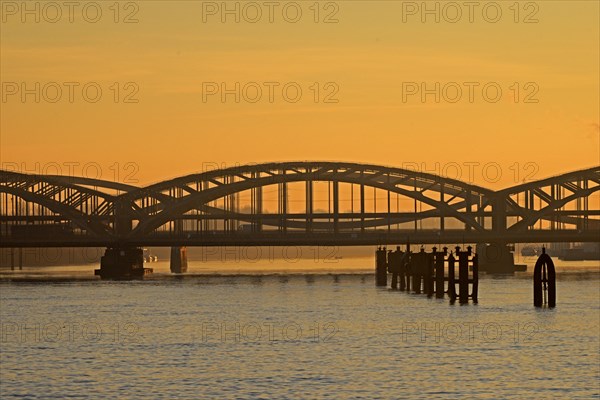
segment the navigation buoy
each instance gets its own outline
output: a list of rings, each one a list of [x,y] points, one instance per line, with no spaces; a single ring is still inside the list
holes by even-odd
[[[541,307],[545,304],[552,308],[556,306],[556,280],[554,263],[549,255],[545,253],[545,249],[543,246],[542,252],[535,265],[533,277],[534,303],[534,307]]]

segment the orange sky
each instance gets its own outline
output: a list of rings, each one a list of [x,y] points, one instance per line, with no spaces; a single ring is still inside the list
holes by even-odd
[[[407,7],[422,3],[381,1],[321,2],[316,16],[313,2],[299,2],[302,15],[297,23],[286,22],[296,16],[288,1],[277,3],[271,24],[264,6],[258,23],[247,22],[256,12],[240,2],[240,23],[231,14],[222,24],[220,10],[210,14],[222,2],[179,1],[121,2],[118,16],[113,2],[101,2],[102,15],[96,23],[86,21],[94,18],[93,10],[74,9],[72,22],[67,8],[55,24],[56,10],[41,7],[39,16],[20,13],[21,2],[3,2],[0,40],[2,85],[0,158],[3,167],[54,172],[58,164],[66,174],[72,164],[75,174],[97,176],[98,166],[104,179],[146,183],[200,170],[216,163],[225,165],[284,160],[340,160],[422,168],[456,177],[458,164],[462,178],[491,188],[508,186],[527,178],[540,178],[600,163],[599,126],[599,2],[593,1],[520,2],[518,16],[512,2],[498,2],[502,14],[497,23],[489,22],[495,11],[478,2],[470,23],[466,7],[459,21],[451,23],[455,11],[440,3],[440,21]],[[230,94],[222,102],[220,94],[210,95],[202,91],[212,82],[232,88],[240,82],[240,103]],[[434,87],[436,82],[448,89],[437,104],[434,95],[406,94],[410,85]],[[101,88],[103,97],[95,104],[83,98],[82,86]],[[303,89],[298,102],[286,101],[281,89],[285,85]],[[481,89],[485,85],[503,90],[497,102],[486,101]],[[39,81],[39,104],[32,93],[22,98],[23,85],[33,90]],[[62,87],[62,95],[55,104],[49,101],[57,96],[52,81]],[[65,82],[75,82],[72,103]],[[274,100],[270,101],[267,82],[274,82]],[[474,82],[473,101],[464,82]],[[254,104],[256,85],[262,89],[262,97]],[[132,104],[123,99],[138,88]],[[455,103],[456,87],[464,91]],[[323,23],[328,15],[338,23]],[[501,167],[501,176],[496,179],[497,166]],[[138,22],[123,23],[128,17]]]

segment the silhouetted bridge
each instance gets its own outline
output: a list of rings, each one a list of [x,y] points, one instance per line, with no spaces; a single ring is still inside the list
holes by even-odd
[[[391,167],[338,162],[285,162],[233,167],[185,176],[142,187],[82,177],[31,175],[5,171],[0,172],[0,247],[147,246],[279,245],[373,245],[411,242],[423,244],[550,242],[597,242],[600,237],[600,167],[581,170],[496,191],[440,176]]]

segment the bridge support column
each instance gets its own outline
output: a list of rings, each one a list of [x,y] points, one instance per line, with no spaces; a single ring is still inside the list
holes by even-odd
[[[18,248],[18,262],[19,270],[22,270],[23,264],[23,248]],[[15,270],[15,250],[14,248],[10,248],[11,269],[11,270]]]
[[[187,247],[171,247],[170,267],[171,273],[183,273],[187,272],[188,267],[187,256]]]
[[[95,269],[95,275],[101,276],[101,279],[127,280],[132,279],[140,279],[154,271],[150,268],[144,268],[143,248],[133,247],[117,246],[107,248],[104,255],[101,258],[100,269]]]
[[[383,248],[379,247],[376,252],[376,268],[375,272],[376,278],[376,286],[387,286],[387,252],[385,247]]]
[[[514,255],[506,243],[498,242],[489,244],[481,243],[476,246],[476,252],[479,256],[479,264],[480,270],[489,273],[513,273],[515,270]]]

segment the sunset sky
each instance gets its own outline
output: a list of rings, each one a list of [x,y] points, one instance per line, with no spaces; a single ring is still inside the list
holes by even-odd
[[[599,108],[599,3],[595,1],[521,2],[516,9],[512,2],[498,2],[502,14],[497,23],[489,22],[495,10],[482,11],[484,3],[475,9],[471,23],[465,7],[457,23],[451,23],[456,11],[440,5],[440,21],[411,7],[422,2],[359,1],[323,2],[298,2],[302,15],[297,23],[286,22],[296,14],[283,2],[274,11],[272,24],[266,6],[258,23],[244,21],[255,17],[255,11],[240,3],[240,23],[231,14],[221,23],[221,2],[172,1],[121,2],[118,16],[112,2],[102,2],[102,16],[97,23],[88,22],[92,11],[85,15],[77,8],[70,23],[67,8],[56,23],[45,21],[55,17],[55,10],[40,9],[40,22],[12,8],[22,2],[3,2],[0,42],[2,87],[0,156],[3,167],[31,170],[52,163],[95,163],[101,167],[103,179],[113,179],[115,162],[123,179],[127,162],[136,163],[134,178],[142,184],[197,171],[214,162],[223,165],[292,160],[339,160],[397,166],[420,165],[435,173],[451,163],[479,163],[472,181],[491,188],[506,187],[522,181],[528,175],[535,179],[600,164]],[[429,88],[454,82],[436,104],[435,95],[407,94],[408,88],[420,87],[423,81]],[[213,82],[233,89],[240,82],[240,103],[234,102],[234,95],[207,94]],[[83,98],[82,87],[91,82],[102,89],[102,97],[96,104]],[[502,167],[502,179],[490,183],[481,170],[489,162]],[[281,87],[289,85],[302,88],[302,96],[294,103],[285,99]],[[481,89],[486,85],[503,89],[498,102],[486,101]],[[21,98],[23,84],[32,89],[40,82],[40,102],[36,104],[34,93]],[[54,86],[43,87],[52,81],[63,87],[62,97],[53,104]],[[257,85],[263,89],[262,99],[251,103]],[[75,82],[72,103],[65,82]],[[271,103],[266,82],[276,82]],[[463,88],[462,96],[453,104],[456,86]],[[472,102],[465,81],[475,85]],[[137,103],[124,102],[129,93]],[[468,180],[466,165],[460,178]]]

